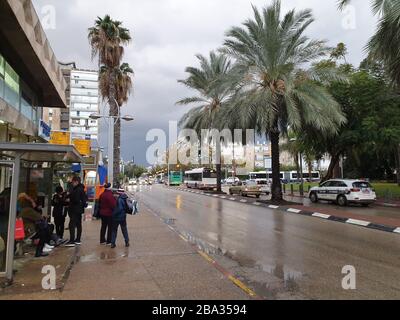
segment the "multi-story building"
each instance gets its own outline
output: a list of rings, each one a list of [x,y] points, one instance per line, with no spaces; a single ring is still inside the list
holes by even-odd
[[[79,156],[72,147],[50,146],[44,143],[49,137],[50,129],[43,119],[43,108],[48,107],[55,111],[60,108],[66,108],[66,99],[65,94],[66,84],[54,53],[51,48],[31,1],[1,0],[0,5],[0,141],[2,145],[0,153],[0,240],[5,246],[0,252],[0,278],[5,277],[12,279],[13,272],[14,242],[14,234],[17,211],[16,205],[18,193],[27,193],[41,204],[48,204],[52,189],[48,161],[59,162],[64,162],[70,159],[74,161],[79,160]]]
[[[65,91],[66,85],[55,56],[50,46],[37,15],[30,1],[18,1],[6,0],[0,2],[0,141],[7,142],[38,142],[43,141],[39,134],[39,126],[43,117],[43,107],[49,107],[54,110],[66,107]]]
[[[98,72],[88,70],[72,69],[70,77],[70,130],[72,139],[81,139],[98,141],[99,133],[99,120],[90,119],[90,114],[99,114],[99,97]]]

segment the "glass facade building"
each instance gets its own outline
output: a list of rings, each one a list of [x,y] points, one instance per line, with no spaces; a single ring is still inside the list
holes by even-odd
[[[98,140],[99,130],[99,121],[97,120],[90,119],[90,114],[99,114],[99,97],[98,72],[94,71],[78,70],[71,70],[70,85],[70,130],[73,139]]]
[[[37,104],[38,99],[31,89],[28,86],[20,77],[14,69],[5,59],[0,52],[0,98],[4,100],[5,102],[18,111],[29,120],[31,120],[37,127],[41,114],[41,108]]]

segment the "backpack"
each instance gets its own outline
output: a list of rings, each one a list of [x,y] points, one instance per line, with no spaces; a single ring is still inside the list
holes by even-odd
[[[134,215],[136,215],[138,212],[138,202],[129,198],[127,198],[126,201],[127,214]]]

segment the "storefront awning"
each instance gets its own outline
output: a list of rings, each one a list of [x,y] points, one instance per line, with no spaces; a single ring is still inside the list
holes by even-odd
[[[68,145],[55,145],[51,144],[31,143],[0,143],[0,156],[15,158],[17,154],[21,155],[20,159],[24,161],[33,162],[53,162],[76,163],[82,163],[84,160],[74,146]]]

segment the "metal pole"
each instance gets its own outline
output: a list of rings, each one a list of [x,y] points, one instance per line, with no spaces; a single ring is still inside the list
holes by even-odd
[[[300,174],[301,182],[300,195],[303,196],[304,194],[304,187],[303,170],[303,162],[302,155],[300,152],[300,160],[299,158],[300,164]]]
[[[108,181],[113,187],[114,185],[114,135],[114,121],[113,117],[109,117],[109,124],[108,153]]]
[[[8,239],[7,244],[7,249],[6,272],[6,279],[12,283],[13,277],[13,267],[15,239],[15,229],[17,214],[17,204],[19,184],[19,180],[21,160],[21,155],[20,153],[15,156],[14,163],[12,181],[11,189],[9,219]]]

